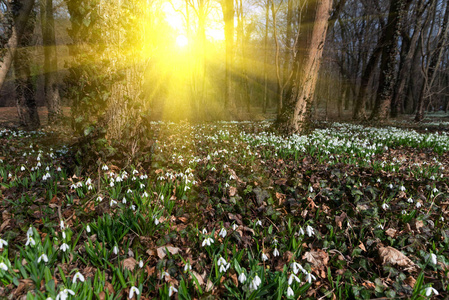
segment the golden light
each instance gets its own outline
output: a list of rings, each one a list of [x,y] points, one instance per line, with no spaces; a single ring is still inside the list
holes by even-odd
[[[178,35],[176,39],[176,43],[178,47],[184,47],[188,45],[188,38],[186,36],[182,35]]]

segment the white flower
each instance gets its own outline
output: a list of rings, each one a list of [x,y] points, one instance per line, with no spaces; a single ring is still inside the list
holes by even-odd
[[[136,206],[133,204],[130,206],[133,211],[137,210],[136,209]]]
[[[64,253],[65,252],[70,249],[69,245],[68,245],[65,243],[63,243],[60,247],[60,251],[61,249]]]
[[[65,231],[62,231],[62,235],[63,239],[66,239],[66,235]]]
[[[239,282],[243,284],[246,280],[247,279],[245,274],[242,272],[239,276],[238,278]]]
[[[260,220],[259,220],[254,224],[257,225],[262,226],[262,224]]]
[[[4,246],[8,246],[8,242],[7,241],[0,238],[0,249],[4,248],[2,247]]]
[[[114,204],[118,204],[116,203],[118,202],[112,199],[110,200],[110,204],[111,208]]]
[[[406,210],[403,210],[401,211],[402,215],[403,215],[407,214]]]
[[[114,182],[112,180],[109,185],[110,187],[114,187]]]
[[[39,257],[37,261],[39,264],[42,260],[46,263],[48,262],[48,258],[46,254],[44,253],[42,253],[40,257]]]
[[[422,205],[422,203],[418,201],[415,205],[416,208],[420,208]]]
[[[8,269],[7,265],[3,262],[1,262],[0,265],[0,269],[3,269],[1,270],[7,271]]]
[[[147,198],[149,196],[147,192],[145,190],[143,194],[142,193],[142,198]]]
[[[257,274],[253,279],[250,284],[250,289],[253,290],[257,290],[260,284],[261,284],[261,280],[258,276]]]
[[[232,229],[235,231],[239,226],[238,225],[234,223],[232,226]]]
[[[145,188],[145,184],[141,183],[140,182],[140,187],[141,189]]]
[[[134,296],[134,294],[139,295],[140,292],[139,289],[134,286],[133,285],[130,289],[129,294],[129,299],[132,299]]]
[[[438,193],[439,190],[435,187],[432,191],[434,193]]]
[[[65,300],[69,298],[68,294],[75,295],[75,294],[72,290],[68,289],[65,289],[58,293],[57,297],[56,295],[56,300]]]
[[[405,187],[401,185],[399,189],[400,191],[404,191],[407,189]]]
[[[72,280],[72,283],[75,284],[77,280],[81,281],[82,282],[86,281],[85,280],[84,276],[79,272],[77,272],[74,276]]]
[[[432,254],[431,252],[430,257],[432,264],[436,265],[437,263],[437,257],[433,252]]]
[[[28,228],[26,235],[27,233],[27,237],[29,237],[33,235],[33,230],[31,226],[30,225],[29,230]]]
[[[60,223],[60,229],[63,230],[65,229],[65,226],[63,220],[61,220]]]
[[[300,227],[298,233],[300,235],[305,235],[305,233],[302,227]]]
[[[32,245],[30,246],[35,246],[36,242],[35,241],[32,237],[33,236],[28,236],[27,241],[25,245],[25,246]]]
[[[144,264],[142,260],[140,260],[138,266],[139,264],[139,268],[142,268]]]
[[[409,203],[413,203],[413,199],[412,198],[408,198],[407,201]]]
[[[99,202],[100,202],[104,199],[100,196],[98,196],[96,200]]]
[[[192,269],[192,268],[189,262],[186,262],[185,266],[184,267],[184,272],[187,272]]]
[[[262,261],[267,261],[268,259],[267,255],[264,253],[262,253]]]
[[[313,274],[309,273],[307,273],[306,276],[305,280],[309,283],[313,282],[311,281],[313,280],[317,279],[316,278]]]
[[[287,297],[291,297],[294,296],[294,292],[290,286],[288,286],[287,293]]]
[[[309,186],[309,191],[311,194],[314,190],[312,186]]]
[[[108,166],[107,165],[103,165],[102,170],[105,171],[109,170]]]
[[[210,246],[213,242],[214,244],[214,240],[212,238],[208,237],[207,238],[203,240],[202,245],[203,248],[205,245]]]
[[[299,283],[301,282],[299,278],[294,274],[292,274],[289,276],[288,283],[290,286],[293,282],[293,280],[297,281]]]
[[[383,203],[381,207],[385,210],[387,210],[389,207],[390,206],[386,203]]]
[[[124,197],[123,196],[122,203],[124,204],[128,203],[127,202],[126,198]]]
[[[130,193],[128,194],[132,193],[132,190],[128,188],[127,193]]]
[[[309,224],[306,228],[306,232],[309,237],[313,236],[314,234],[314,230]]]
[[[90,229],[89,223],[86,227],[87,234],[88,233],[92,232],[91,231],[91,227]]]
[[[203,234],[207,234],[207,232],[206,228],[203,228],[202,233]]]
[[[20,170],[23,171],[25,171],[25,167],[22,165]]]
[[[119,250],[117,245],[116,244],[113,248],[113,252],[116,256],[119,252]]]
[[[162,271],[161,275],[161,279],[163,279],[168,276],[169,277],[170,277],[169,273],[165,271]]]
[[[174,293],[178,292],[178,290],[172,285],[170,285],[169,290],[169,296],[170,298],[173,294]]]
[[[427,297],[431,296],[432,293],[436,294],[434,295],[439,295],[439,293],[435,288],[431,287],[427,287],[425,290],[426,295]]]
[[[219,236],[222,236],[220,237],[225,238],[227,234],[227,232],[225,228],[221,228],[220,233],[219,231]]]
[[[393,185],[391,183],[387,186],[391,189],[393,189]]]
[[[273,256],[275,257],[279,256],[279,252],[277,248],[275,248],[273,252]]]

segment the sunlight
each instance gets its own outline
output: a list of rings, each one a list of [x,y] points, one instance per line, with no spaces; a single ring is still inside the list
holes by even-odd
[[[188,38],[184,35],[178,35],[176,39],[176,42],[177,46],[182,48],[188,45]]]

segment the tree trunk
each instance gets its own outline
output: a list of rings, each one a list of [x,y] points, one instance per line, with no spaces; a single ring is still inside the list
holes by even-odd
[[[0,61],[0,90],[1,90],[5,81],[11,65],[15,59],[16,54],[19,43],[24,30],[35,2],[35,0],[23,0],[21,3],[21,7],[18,12],[14,12],[14,23],[12,27],[12,33],[5,47],[7,51],[4,57]]]
[[[269,18],[270,0],[264,0],[266,1],[265,22],[265,26],[264,47],[264,84],[263,113],[266,113],[268,104],[268,30]]]
[[[62,115],[58,85],[58,75],[57,56],[55,38],[55,32],[52,0],[41,0],[40,5],[42,30],[44,53],[44,65],[45,87],[45,98],[48,111],[48,123],[50,124],[58,122]]]
[[[438,40],[437,45],[431,56],[429,65],[427,69],[427,73],[419,96],[418,101],[417,114],[416,112],[415,121],[417,122],[422,121],[424,117],[424,101],[427,96],[428,92],[432,86],[441,61],[443,52],[444,52],[449,30],[449,3],[447,3],[442,26]]]
[[[388,115],[388,111],[390,107],[393,94],[395,79],[395,71],[397,62],[398,44],[398,40],[403,18],[408,0],[391,0],[387,23],[385,28],[384,41],[382,51],[379,85],[377,91],[377,95],[372,113],[370,119],[379,121],[387,119]]]
[[[225,38],[226,52],[226,59],[225,82],[226,87],[225,90],[225,107],[229,109],[235,109],[234,98],[232,92],[232,85],[233,63],[234,34],[234,17],[235,13],[234,8],[234,0],[223,0],[221,3],[223,13],[224,25]]]
[[[34,29],[34,18],[29,17],[27,22],[23,29],[20,40],[19,40],[17,45],[20,49],[16,51],[14,62],[14,66],[16,90],[16,104],[21,127],[22,125],[28,130],[35,130],[40,126],[40,122],[35,97],[35,88],[31,76],[30,64],[31,56],[31,52],[29,48],[30,47]]]
[[[295,78],[292,94],[289,98],[281,114],[278,118],[277,126],[283,132],[291,134],[293,133],[302,134],[306,133],[309,125],[312,102],[317,80],[319,68],[325,41],[332,2],[331,0],[318,0],[309,4],[314,6],[308,9],[308,12],[315,15],[311,37],[306,50],[304,62],[295,66],[298,70],[299,78]]]

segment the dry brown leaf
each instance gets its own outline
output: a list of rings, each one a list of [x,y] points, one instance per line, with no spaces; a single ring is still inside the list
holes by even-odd
[[[285,200],[286,199],[286,195],[281,193],[276,192],[276,194],[275,195],[278,200],[279,205],[281,205]]]
[[[407,284],[412,288],[414,288],[415,282],[416,284],[416,279],[415,279],[411,276],[408,277],[403,281]]]
[[[366,249],[362,241],[359,245],[359,248],[366,252]]]
[[[6,220],[1,224],[0,229],[0,234],[8,225],[9,227],[9,224],[11,220],[9,219]]]
[[[108,293],[108,294],[112,294],[116,292],[115,291],[112,285],[112,284],[107,281],[105,281],[104,288],[105,286],[105,291],[109,292]]]
[[[314,266],[314,267],[319,269],[322,268],[328,264],[329,258],[328,254],[324,251],[320,249],[316,250],[312,250],[307,252],[303,255],[303,259],[305,259]]]
[[[204,285],[204,281],[201,275],[194,271],[191,271],[193,275],[197,280],[200,286]]]
[[[397,265],[403,267],[407,270],[408,269],[414,269],[416,266],[413,261],[412,261],[400,251],[390,246],[386,247],[380,247],[379,250],[379,254],[382,260],[382,263],[385,264]]]
[[[205,290],[207,292],[211,291],[214,285],[213,284],[211,281],[211,280],[208,279],[207,282]]]
[[[276,180],[275,183],[275,184],[280,185],[286,185],[287,181],[287,179],[285,178],[280,178]]]
[[[347,215],[344,211],[340,216],[336,216],[335,219],[335,221],[337,225],[340,229],[342,229],[342,225],[344,220],[346,219]]]
[[[163,246],[158,248],[157,249],[157,254],[160,259],[163,259],[166,255],[166,251],[167,251],[173,255],[178,254],[180,249],[176,247],[168,246]]]
[[[230,185],[229,190],[228,192],[230,197],[234,197],[237,193],[237,188],[233,186],[231,186]]]
[[[103,291],[99,293],[98,296],[99,300],[105,300],[106,299],[106,295],[104,291]]]
[[[396,234],[397,234],[397,230],[392,228],[390,228],[386,230],[385,233],[387,235],[391,237],[391,238],[395,238]]]
[[[129,258],[125,259],[124,259],[122,263],[123,268],[125,268],[131,271],[133,271],[136,265],[137,265],[137,261],[132,257]]]
[[[424,227],[424,224],[422,220],[418,220],[415,222],[415,226],[418,231],[420,231],[420,228]]]

